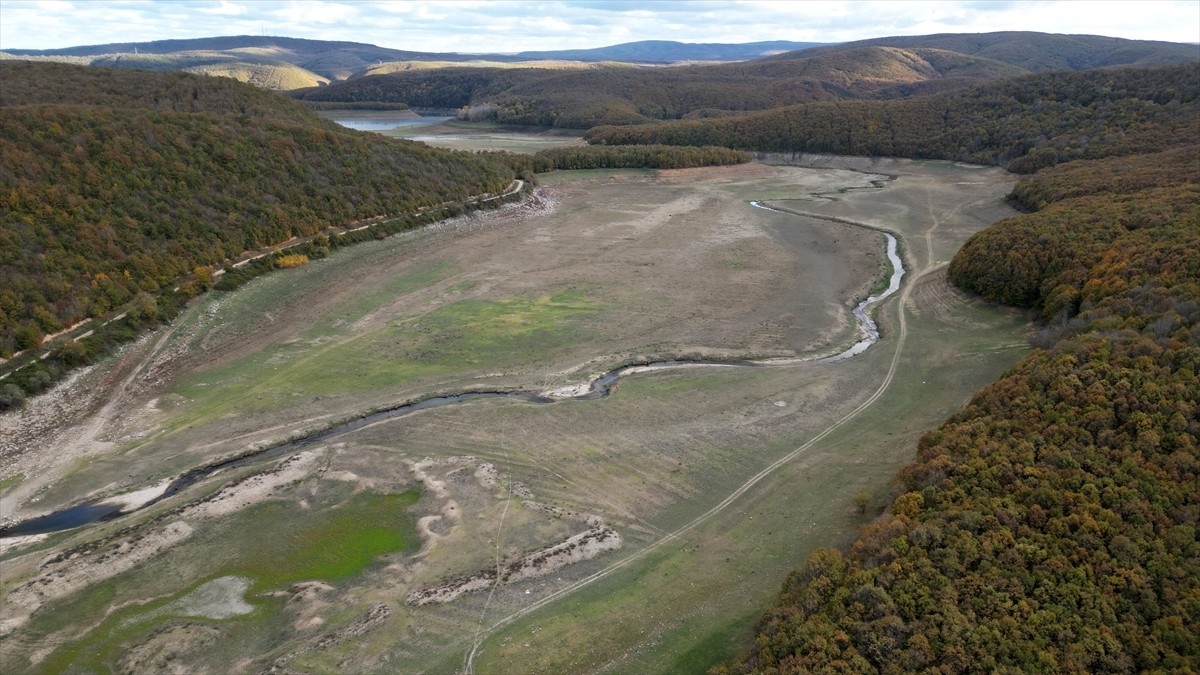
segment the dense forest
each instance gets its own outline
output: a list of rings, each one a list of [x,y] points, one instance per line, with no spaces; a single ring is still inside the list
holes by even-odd
[[[961,92],[918,98],[883,101],[835,101],[788,107],[738,117],[592,129],[586,137],[593,144],[621,144],[722,145],[741,149],[780,152],[806,152],[944,159],[1003,165],[1014,171],[1026,173],[1064,161],[1164,150],[1200,137],[1200,64],[1145,68],[1045,73],[978,85]]]
[[[514,167],[502,156],[459,153],[347,130],[319,119],[300,104],[231,80],[187,75],[92,69],[55,64],[0,62],[0,78],[5,82],[0,99],[0,198],[4,206],[0,242],[0,357],[38,344],[42,336],[89,316],[101,316],[143,292],[154,294],[199,266],[214,265],[236,254],[318,231],[328,226],[384,214],[400,214],[478,194],[501,192],[514,176]]]
[[[848,553],[822,549],[788,579],[776,605],[760,621],[755,646],[742,660],[713,669],[717,673],[894,672],[1196,672],[1200,665],[1200,306],[1200,146],[1193,134],[1182,147],[1156,152],[1065,163],[1024,178],[1013,191],[1014,202],[1035,212],[1001,221],[970,239],[948,269],[952,281],[991,300],[1038,309],[1045,322],[1035,341],[1040,348],[973,399],[966,409],[920,439],[917,462],[902,471],[900,492],[886,515],[866,529]]]

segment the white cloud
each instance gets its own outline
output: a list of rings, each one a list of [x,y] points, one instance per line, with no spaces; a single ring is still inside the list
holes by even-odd
[[[196,11],[207,14],[226,16],[240,16],[248,13],[249,9],[244,5],[233,3],[226,0],[220,0],[219,5],[206,7],[206,6],[197,7]]]
[[[1200,42],[1200,2],[1047,0],[1039,2],[922,1],[916,2],[875,2],[763,0],[677,0],[656,2],[648,0],[513,0],[509,1],[361,0],[94,0],[82,3],[61,0],[0,0],[0,48],[51,48],[90,44],[260,33],[316,39],[349,40],[420,51],[480,51],[480,35],[505,35],[503,51],[598,47],[617,42],[670,38],[688,42],[745,42],[767,40],[838,42],[893,35],[1008,30],[1079,33],[1182,42]]]
[[[529,19],[522,21],[523,26],[538,28],[553,32],[567,32],[572,30],[572,25],[554,17],[547,16],[536,19]]]

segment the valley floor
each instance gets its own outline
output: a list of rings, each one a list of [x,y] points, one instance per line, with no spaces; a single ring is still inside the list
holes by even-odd
[[[0,420],[0,516],[19,520],[82,501],[144,490],[195,467],[271,445],[406,401],[462,391],[562,390],[620,365],[669,358],[751,358],[775,361],[759,368],[689,368],[629,375],[607,399],[536,405],[506,400],[478,400],[383,421],[275,459],[216,473],[157,505],[115,520],[53,535],[3,541],[0,657],[17,670],[111,669],[149,671],[649,672],[701,670],[745,647],[754,621],[790,572],[816,547],[846,545],[885,501],[893,474],[914,456],[915,440],[1025,353],[1023,317],[964,297],[945,282],[944,265],[970,234],[1011,213],[1003,202],[1012,179],[1000,170],[913,161],[810,157],[793,166],[754,164],[710,169],[555,173],[528,202],[350,249],[200,300],[169,327]],[[883,341],[844,363],[819,362],[858,339],[850,309],[890,273],[881,233],[851,222],[896,233],[908,271],[901,294],[877,310]],[[780,212],[752,208],[750,200],[762,200]]]

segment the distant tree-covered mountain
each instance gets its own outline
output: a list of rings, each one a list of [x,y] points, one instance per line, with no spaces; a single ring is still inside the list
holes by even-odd
[[[366,74],[384,64],[433,62],[445,65],[482,60],[498,63],[515,63],[539,60],[583,62],[621,61],[635,63],[668,63],[680,61],[724,61],[748,59],[820,44],[781,41],[740,44],[694,44],[666,41],[647,41],[586,50],[566,50],[559,52],[529,52],[518,54],[487,54],[433,53],[387,48],[364,43],[263,36],[226,36],[220,37],[93,45],[47,50],[19,49],[6,52],[9,57],[67,62],[78,65],[155,70],[183,70],[194,73],[229,77],[265,88],[285,91],[317,86]]]
[[[0,357],[37,344],[42,336],[89,316],[98,316],[142,293],[155,294],[201,265],[212,265],[239,253],[318,231],[327,226],[383,214],[400,214],[477,194],[502,191],[513,177],[513,166],[497,156],[452,152],[346,129],[322,120],[295,101],[223,78],[8,61],[0,63],[0,201],[3,205],[0,250]]]
[[[783,52],[790,52],[823,45],[827,43],[780,41],[764,41],[738,44],[716,43],[689,43],[659,40],[648,40],[588,49],[537,51],[524,51],[515,55],[521,59],[555,59],[591,62],[596,61],[616,61],[642,63],[670,63],[686,61],[731,61],[755,59]]]
[[[466,108],[465,115],[472,119],[490,118],[504,123],[586,128],[601,125],[631,125],[663,120],[721,117],[817,101],[906,98],[949,93],[973,85],[1051,69],[1078,70],[1100,67],[1200,62],[1200,50],[1192,45],[1037,33],[998,33],[979,35],[945,35],[883,39],[800,50],[750,61],[662,68],[596,68],[592,70],[468,68],[390,72],[296,93],[301,97],[325,101],[399,101],[415,107]]]
[[[973,80],[1050,70],[1080,70],[1123,65],[1154,66],[1200,59],[1200,46],[1091,36],[1017,32],[879,38],[838,45],[783,41],[698,44],[653,40],[590,49],[479,54],[431,53],[387,48],[364,43],[263,36],[237,36],[96,45],[47,50],[9,50],[7,56],[64,61],[84,65],[162,70],[178,70],[231,77],[267,88],[293,90],[363,76],[385,64],[432,62],[452,64],[483,60],[502,64],[541,60],[657,64],[702,61],[743,61],[765,58],[784,61],[825,57],[825,62],[842,62],[841,72],[855,74],[849,64],[859,57],[877,61],[886,52],[866,48],[889,47],[895,57],[905,51],[927,62],[916,68],[937,70],[937,76],[896,82],[903,87],[886,95],[924,94],[958,88]],[[555,107],[580,91],[576,82],[564,82],[551,98]],[[649,86],[681,86],[680,78],[656,79],[650,75]],[[564,115],[573,121],[597,117],[595,111]],[[693,73],[681,79],[695,78],[698,83],[720,75]],[[783,96],[776,105],[816,99]],[[638,112],[635,96],[634,114],[656,120],[662,117]],[[630,112],[622,109],[608,121],[619,121]],[[603,103],[620,105],[621,96],[611,96]],[[732,104],[722,110],[759,109]]]

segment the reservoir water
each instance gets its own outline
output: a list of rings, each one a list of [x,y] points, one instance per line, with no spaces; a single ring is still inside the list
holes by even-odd
[[[344,127],[361,131],[381,132],[403,127],[424,126],[443,123],[455,118],[445,116],[430,116],[424,117],[399,118],[395,119],[383,117],[333,117],[327,118]]]

